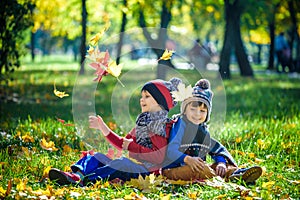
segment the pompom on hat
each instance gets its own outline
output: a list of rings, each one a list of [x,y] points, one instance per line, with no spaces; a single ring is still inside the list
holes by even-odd
[[[210,83],[207,79],[200,79],[195,85],[193,88],[192,96],[184,100],[181,105],[181,113],[182,115],[185,111],[187,105],[192,102],[201,102],[205,104],[208,110],[208,113],[205,122],[207,122],[209,121],[212,107],[212,103],[213,93],[211,90]]]
[[[146,90],[149,92],[159,105],[161,105],[164,109],[168,111],[174,107],[177,103],[172,96],[171,92],[179,90],[178,89],[178,85],[182,82],[181,79],[174,77],[176,78],[173,78],[168,81],[160,80],[161,79],[153,80],[148,82],[142,87],[141,91]]]

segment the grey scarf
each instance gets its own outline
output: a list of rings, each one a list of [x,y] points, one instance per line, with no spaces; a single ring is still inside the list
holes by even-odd
[[[154,112],[146,112],[142,113],[137,117],[136,124],[136,139],[137,143],[148,148],[152,148],[152,143],[150,139],[151,134],[155,134],[161,136],[166,137],[166,130],[165,132],[166,123],[169,121],[168,116],[168,111],[164,110],[160,110],[162,111]]]

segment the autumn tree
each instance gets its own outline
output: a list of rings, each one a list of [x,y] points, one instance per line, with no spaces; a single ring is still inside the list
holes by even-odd
[[[24,32],[32,25],[31,22],[30,11],[33,5],[28,1],[24,1],[20,2],[16,0],[1,0],[0,5],[0,66],[0,81],[8,79],[8,74],[12,72],[20,66],[20,58],[24,53],[25,46],[24,41]]]
[[[233,50],[235,56],[236,56],[240,71],[241,76],[246,76],[253,77],[254,75],[246,54],[241,36],[241,28],[240,24],[241,16],[247,5],[243,0],[236,0],[232,1],[228,0],[224,0],[225,16],[226,23],[225,27],[225,31],[223,47],[221,52],[220,61],[219,65],[220,65],[219,71],[222,78],[227,79],[231,78],[231,74],[229,66],[230,66],[230,58]]]
[[[139,16],[139,21],[138,21],[141,28],[143,28],[143,33],[149,44],[154,52],[158,58],[162,55],[165,49],[166,42],[168,38],[167,30],[172,16],[171,11],[173,3],[173,0],[162,0],[160,18],[160,23],[156,39],[153,38],[147,28],[146,18],[145,13],[145,8],[146,10],[145,4],[140,3]],[[165,79],[166,73],[166,67],[170,67],[174,68],[174,66],[171,61],[172,60],[159,60],[157,68],[157,78],[164,79]]]

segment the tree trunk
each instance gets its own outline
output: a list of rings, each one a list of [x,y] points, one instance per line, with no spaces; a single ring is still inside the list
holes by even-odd
[[[31,59],[33,63],[35,59],[35,51],[34,53],[35,45],[35,33],[31,32],[31,38],[30,36],[31,40],[30,38],[31,42],[30,40],[31,45],[30,49],[31,47]]]
[[[122,22],[120,31],[120,35],[119,42],[117,46],[117,54],[116,63],[119,64],[120,62],[121,51],[122,49],[124,37],[125,28],[127,23],[127,16],[125,12],[122,12]],[[123,6],[126,7],[127,7],[127,0],[123,0]]]
[[[231,79],[230,64],[230,56],[233,49],[240,69],[240,74],[243,76],[253,76],[253,71],[248,60],[247,55],[245,51],[241,37],[240,28],[240,17],[243,10],[242,3],[238,0],[236,0],[231,4],[229,0],[224,0],[225,4],[225,18],[226,22],[225,29],[224,44],[221,52],[220,61],[219,65],[220,65],[219,71],[222,78],[225,79]]]
[[[86,4],[86,0],[82,0],[82,23],[81,21],[82,28],[82,35],[80,49],[81,56],[80,65],[80,69],[79,74],[84,74],[85,70],[84,69],[84,64],[86,53],[86,31],[87,15]]]
[[[151,35],[146,28],[146,21],[142,6],[140,9],[140,13],[139,24],[142,29],[143,27],[143,33],[145,37],[158,59],[161,57],[165,49],[165,45],[168,37],[167,34],[167,29],[169,24],[171,20],[171,15],[172,1],[168,1],[162,0],[162,7],[160,27],[158,35],[158,37],[156,40],[152,39]],[[166,73],[167,67],[171,67],[174,68],[174,65],[173,65],[171,60],[163,61],[162,60],[158,62],[157,69],[157,78],[161,79],[165,79],[166,77]]]
[[[257,55],[257,59],[256,63],[259,64],[261,64],[261,59],[262,45],[261,44],[257,44],[258,50]]]
[[[232,31],[232,28],[230,28],[230,24],[226,22],[225,35],[224,41],[220,57],[220,61],[219,66],[220,64],[219,72],[222,78],[225,79],[230,79],[231,77],[230,69],[229,69],[231,53],[231,46],[233,42],[232,40],[232,36],[230,36]]]
[[[275,35],[275,16],[276,10],[275,8],[272,14],[271,12],[271,18],[269,22],[269,29],[270,39],[270,43],[269,56],[268,65],[267,69],[269,70],[273,70],[274,68],[274,55],[275,51],[274,47]],[[278,6],[277,4],[276,7]]]
[[[237,14],[232,16],[237,17],[232,21],[235,23],[233,32],[234,36],[233,41],[234,39],[235,53],[237,59],[238,65],[240,69],[240,75],[243,76],[253,77],[253,71],[251,67],[249,62],[248,57],[245,51],[242,39],[241,40],[240,25],[240,12],[236,12]]]
[[[300,71],[300,40],[299,35],[297,31],[298,24],[297,21],[295,7],[294,3],[296,3],[296,1],[291,0],[289,1],[288,2],[288,6],[291,18],[292,24],[291,36],[291,40],[290,47],[292,52],[293,48],[294,40],[296,43],[296,56],[297,57],[293,58],[293,53],[291,54],[290,61],[293,66],[294,69],[292,70]],[[294,61],[295,59],[295,63]]]

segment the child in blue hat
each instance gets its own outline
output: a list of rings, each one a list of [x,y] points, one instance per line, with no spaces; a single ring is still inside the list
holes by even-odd
[[[211,137],[206,124],[209,121],[212,107],[212,103],[213,93],[210,88],[210,82],[206,79],[200,79],[195,85],[190,95],[187,96],[181,105],[181,114],[176,117],[175,122],[170,133],[169,144],[167,149],[167,153],[165,161],[165,166],[163,170],[163,175],[170,179],[177,180],[186,180],[207,179],[216,176],[224,177],[226,180],[230,180],[242,178],[247,183],[254,182],[261,176],[262,172],[261,167],[256,166],[249,168],[238,169],[236,162],[225,147],[215,139]],[[210,155],[215,162],[211,165],[206,163],[206,155]]]

